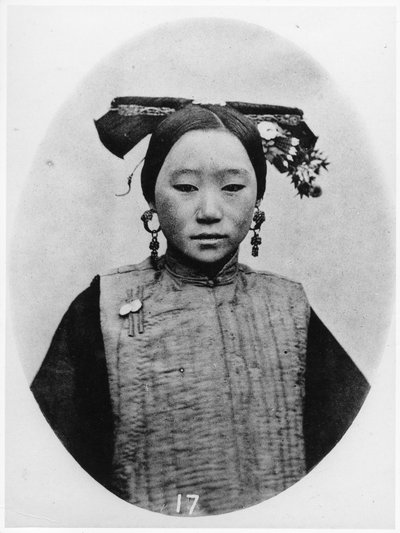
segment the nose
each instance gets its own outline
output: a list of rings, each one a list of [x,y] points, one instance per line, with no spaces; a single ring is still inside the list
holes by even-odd
[[[214,223],[220,221],[222,218],[223,212],[220,198],[214,189],[208,189],[210,190],[203,191],[201,195],[200,195],[198,208],[196,213],[196,217],[197,221],[201,223],[208,224]]]

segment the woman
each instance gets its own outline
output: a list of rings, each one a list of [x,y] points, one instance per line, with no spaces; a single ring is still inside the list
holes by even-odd
[[[332,449],[350,425],[369,389],[366,380],[310,307],[300,284],[269,272],[256,272],[238,262],[239,246],[251,229],[253,256],[258,254],[260,228],[265,218],[259,207],[265,190],[266,159],[290,177],[300,196],[319,196],[320,190],[313,182],[326,161],[314,148],[316,140],[297,109],[231,102],[211,106],[182,99],[115,98],[110,111],[95,124],[104,145],[121,158],[148,134],[152,133],[141,175],[142,190],[150,208],[142,217],[145,229],[151,233],[151,257],[138,265],[123,267],[95,278],[90,287],[75,299],[62,321],[31,388],[45,416],[72,455],[98,481],[125,500],[150,510],[171,514],[215,514],[243,508],[278,494],[300,479]],[[167,240],[167,253],[159,259],[157,233],[161,229]],[[160,228],[153,221],[156,212]]]

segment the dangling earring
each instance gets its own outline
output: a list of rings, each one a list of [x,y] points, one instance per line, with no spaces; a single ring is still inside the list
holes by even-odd
[[[159,242],[157,238],[157,235],[161,228],[160,226],[155,230],[150,229],[148,223],[152,220],[154,212],[155,214],[157,210],[151,209],[145,211],[141,217],[144,227],[147,232],[151,233],[152,237],[149,247],[151,251],[151,261],[154,268],[157,269],[158,267],[158,256]]]
[[[261,244],[262,240],[259,234],[259,229],[260,231],[261,226],[265,220],[265,215],[264,211],[261,211],[257,205],[256,210],[253,217],[254,226],[249,229],[253,231],[253,235],[251,239],[252,251],[252,255],[257,258],[259,250],[259,245]]]

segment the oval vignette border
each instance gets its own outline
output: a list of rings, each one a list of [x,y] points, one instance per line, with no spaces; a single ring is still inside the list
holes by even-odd
[[[101,158],[103,157],[106,161],[105,165],[107,169],[100,169],[98,173],[94,172],[91,176],[91,180],[88,185],[88,181],[81,181],[80,186],[80,194],[83,190],[86,197],[84,197],[85,201],[81,207],[83,212],[88,210],[90,203],[88,199],[89,197],[91,187],[90,182],[93,187],[93,182],[97,188],[98,195],[101,196],[108,195],[112,197],[114,192],[116,192],[116,188],[124,185],[124,178],[126,175],[126,171],[132,162],[128,161],[126,165],[122,168],[118,161],[112,161],[111,159],[107,159],[106,151],[103,147],[99,145],[98,150],[94,152],[96,156]],[[53,132],[57,131],[57,124],[56,124],[65,113],[68,106],[68,103],[66,103],[57,114],[55,119],[52,122],[43,142],[40,148],[34,164],[34,168],[38,168],[42,164],[43,160],[44,148],[42,147],[46,144],[46,140]],[[319,124],[318,127],[313,125],[314,118],[311,119],[312,113],[305,109],[307,117],[307,121],[312,129],[320,136],[319,142],[317,146],[323,148],[327,153],[329,158],[332,159],[332,156],[329,152],[329,148],[324,146],[324,136],[322,135],[320,130],[324,130],[320,126],[325,118],[325,115],[322,119],[317,117],[316,123]],[[74,175],[74,171],[79,173],[79,168],[82,163],[82,159],[84,161],[86,166],[92,161],[93,153],[89,153],[88,147],[82,149],[83,153],[83,157],[78,157],[72,169],[69,169],[70,175]],[[107,208],[109,209],[109,205],[106,205],[101,201],[96,203],[96,217],[95,226],[98,226],[98,221],[101,217],[102,209]],[[94,274],[96,273],[95,268],[98,265],[97,260],[100,262],[104,259],[96,259],[96,261],[92,261],[88,267],[86,267],[86,271],[84,275],[87,276],[85,279],[90,280],[91,270],[92,269]],[[119,213],[117,218],[119,222],[115,225],[117,226],[122,220],[125,226],[131,219],[131,213],[128,208],[122,215]],[[144,238],[139,236],[139,231],[133,231],[135,239],[140,239],[141,247],[147,254],[147,243]],[[76,118],[76,113],[75,115],[73,111],[71,119],[71,114],[69,114],[69,124],[67,119],[66,129],[70,133],[74,128],[74,123],[73,119]],[[103,175],[108,176],[110,171],[115,171],[115,178],[113,178],[112,182],[101,182],[99,176]],[[336,199],[338,199],[338,195],[334,191],[334,178],[330,177],[326,178],[333,182],[327,185],[326,194],[327,194],[331,191],[336,195]],[[79,92],[85,84],[90,86],[90,78],[93,74],[93,70],[92,73],[87,76],[84,82],[79,83],[77,86],[78,87],[77,92]],[[102,98],[102,105],[98,107],[99,113],[105,112],[106,108],[103,106],[108,106],[110,99]],[[62,194],[63,190],[61,188],[66,186],[66,182],[60,185],[60,181],[55,185],[56,189],[56,194]],[[64,309],[66,309],[65,302],[67,302],[67,306],[71,299],[69,294],[62,298],[63,302]],[[39,184],[38,186],[36,181],[36,192],[39,188],[39,194],[44,191],[45,185]],[[71,294],[73,291],[73,298],[79,291],[79,286],[71,287]],[[281,194],[279,188],[272,185],[273,189],[272,189],[271,193]],[[297,105],[302,108],[302,105],[290,101],[285,103],[288,105]],[[260,266],[245,260],[242,262],[247,262],[256,268],[260,268]],[[59,290],[58,283],[57,279],[54,283],[55,291]],[[134,206],[136,201],[139,208],[140,204],[141,205],[136,196],[133,200]],[[103,61],[95,70],[101,71],[102,67],[101,65],[107,62]],[[20,205],[26,206],[26,194],[24,199],[22,195],[22,204]],[[273,179],[278,180],[280,176],[272,176],[270,179],[270,184]],[[76,97],[76,94],[68,99],[69,102],[73,101]],[[52,156],[46,159],[46,163],[54,160]],[[115,228],[110,232],[111,236],[116,234],[116,230]],[[355,112],[354,114],[354,119],[356,123],[359,123]],[[285,205],[284,202],[285,200],[280,197],[281,205]],[[374,164],[372,161],[372,157],[370,154],[371,164],[371,168],[373,168]],[[79,283],[84,283],[83,277],[79,279]],[[344,109],[348,109],[347,103],[343,104]],[[58,155],[57,148],[52,147],[55,151],[54,153]],[[340,100],[343,98],[335,94],[335,97]],[[41,261],[41,267],[46,267],[43,263],[45,262]],[[286,188],[285,191],[286,193],[290,192],[290,189]],[[100,167],[104,162],[100,158]],[[321,76],[325,76],[325,72],[321,72]],[[82,242],[86,244],[86,242],[82,236]],[[123,251],[119,250],[119,254],[123,255]],[[109,210],[115,213],[115,208]],[[81,238],[81,235],[78,231],[78,238]],[[111,55],[116,55],[119,53],[118,51]],[[278,208],[275,208],[275,212],[278,213]],[[40,290],[43,291],[43,286],[40,286]],[[79,106],[77,106],[76,110],[80,110]],[[91,118],[97,118],[98,114]],[[54,179],[51,177],[52,183],[54,183]],[[279,186],[282,187],[282,179]],[[60,316],[58,316],[56,322],[58,322]],[[57,159],[55,157],[56,163],[58,165]],[[29,188],[29,183],[27,183],[27,188]],[[270,102],[273,103],[282,103],[280,102]],[[369,148],[364,149],[368,152]],[[52,167],[48,165],[48,168],[51,169]],[[272,199],[267,198],[268,202]],[[54,195],[52,192],[52,196],[54,200]],[[65,276],[60,276],[64,279],[65,279]],[[332,135],[331,131],[327,132]],[[384,199],[383,203],[388,200]],[[116,96],[119,94],[115,94],[112,96]],[[35,173],[35,169],[31,175]],[[87,132],[85,129],[85,136]],[[313,63],[312,59],[310,63]],[[297,207],[293,209],[299,209]],[[298,210],[296,214],[298,216]],[[85,232],[86,230],[89,228],[85,228]],[[114,264],[109,266],[115,266]],[[54,271],[51,268],[50,271]],[[28,370],[28,376],[29,374],[29,368]],[[61,304],[59,306],[61,309]],[[84,285],[81,287],[84,288]],[[60,314],[60,311],[57,312]]]

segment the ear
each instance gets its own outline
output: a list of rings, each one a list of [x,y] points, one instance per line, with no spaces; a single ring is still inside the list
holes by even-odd
[[[148,204],[150,209],[155,210],[153,211],[157,211],[156,208],[155,203],[151,201],[149,201]]]
[[[261,203],[261,199],[257,199],[255,205],[256,208],[259,208]]]

